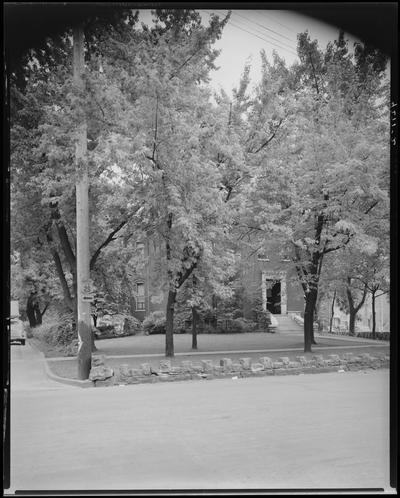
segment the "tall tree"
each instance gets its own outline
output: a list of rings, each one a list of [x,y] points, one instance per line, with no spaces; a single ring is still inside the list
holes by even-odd
[[[252,197],[257,218],[256,229],[270,232],[276,227],[282,226],[283,239],[292,240],[292,256],[305,297],[304,328],[305,351],[310,351],[314,341],[313,325],[320,281],[325,256],[346,246],[356,236],[365,232],[365,217],[387,198],[385,181],[388,175],[388,149],[385,141],[387,108],[383,65],[374,66],[371,62],[367,63],[368,71],[373,75],[374,85],[366,84],[360,72],[359,59],[352,56],[342,35],[323,52],[307,33],[298,35],[298,50],[300,62],[288,70],[276,60],[272,66],[267,67],[266,76],[280,74],[282,83],[278,94],[284,120],[270,146],[260,153],[258,166],[253,170],[255,191]],[[258,98],[262,103],[263,91]]]

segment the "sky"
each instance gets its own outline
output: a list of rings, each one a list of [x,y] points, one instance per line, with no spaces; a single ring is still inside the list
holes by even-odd
[[[215,63],[219,69],[211,73],[211,85],[217,90],[222,87],[227,93],[231,93],[232,88],[237,87],[246,62],[251,61],[250,79],[252,87],[259,81],[261,74],[260,50],[264,49],[268,58],[272,60],[273,49],[290,65],[298,60],[296,52],[297,40],[297,34],[308,30],[312,40],[317,39],[320,47],[325,49],[328,42],[337,38],[339,30],[337,27],[329,25],[312,18],[287,10],[237,10],[233,9],[230,20],[224,29],[221,39],[213,46],[221,51]],[[210,8],[198,9],[203,20],[207,25],[212,13],[224,18],[228,11]],[[139,16],[140,21],[148,23],[151,18],[150,11],[141,10]],[[349,41],[349,49],[358,40],[353,36],[346,34],[346,37]]]

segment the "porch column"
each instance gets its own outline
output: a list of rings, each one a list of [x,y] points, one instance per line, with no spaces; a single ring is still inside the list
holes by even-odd
[[[266,277],[265,272],[262,272],[261,275],[262,280],[261,284],[262,296],[262,307],[263,311],[266,311],[267,309],[267,294],[266,281]]]
[[[281,285],[281,314],[287,315],[287,295],[286,278],[286,274],[283,274],[280,281]]]

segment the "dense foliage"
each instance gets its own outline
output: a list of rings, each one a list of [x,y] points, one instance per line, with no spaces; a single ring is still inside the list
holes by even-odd
[[[334,280],[347,298],[354,317],[365,290],[375,296],[388,291],[388,212],[389,208],[388,89],[385,58],[378,51],[359,43],[352,54],[342,33],[322,51],[306,32],[298,35],[298,62],[289,68],[276,53],[270,62],[262,52],[262,79],[251,93],[248,66],[232,95],[213,92],[207,83],[218,53],[213,47],[228,20],[213,16],[206,27],[196,11],[182,9],[154,11],[154,26],[139,25],[137,15],[123,13],[110,20],[93,20],[86,25],[86,63],[84,91],[73,90],[71,65],[72,49],[69,33],[49,41],[45,52],[31,51],[25,65],[23,86],[17,76],[11,87],[11,165],[12,295],[26,304],[33,294],[41,318],[50,303],[61,311],[76,312],[75,155],[76,125],[83,115],[88,128],[88,156],[90,187],[90,211],[91,277],[109,307],[113,302],[121,313],[132,313],[136,276],[142,263],[135,251],[135,241],[145,238],[157,241],[161,249],[160,275],[168,298],[164,316],[149,316],[143,327],[150,333],[166,331],[166,355],[173,356],[174,309],[187,314],[193,326],[193,348],[197,347],[196,323],[220,301],[237,305],[240,301],[240,252],[244,244],[253,249],[266,245],[274,238],[291,258],[305,296],[305,350],[311,351],[315,315],[320,297]],[[236,330],[248,330],[254,326],[236,315]],[[328,257],[338,268],[333,279],[324,265]]]

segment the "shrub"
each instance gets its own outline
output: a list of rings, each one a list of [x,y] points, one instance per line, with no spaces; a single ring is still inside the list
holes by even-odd
[[[232,312],[232,318],[235,319],[239,318],[243,318],[243,311],[239,309],[237,309]]]
[[[161,311],[153,311],[149,316],[144,319],[143,324],[143,328],[146,333],[150,335],[155,334],[166,334],[166,320],[165,313]]]
[[[60,316],[58,322],[54,325],[49,327],[45,332],[43,337],[45,341],[50,345],[55,346],[66,347],[70,346],[73,340],[77,339],[77,333],[73,317],[67,314],[65,314]]]
[[[141,322],[136,318],[130,315],[126,315],[124,319],[124,323],[123,328],[124,335],[135,335],[141,333],[143,330],[143,326]]]
[[[32,335],[40,341],[44,342],[45,344],[58,351],[65,356],[74,356],[77,354],[78,346],[78,342],[77,333],[74,320],[72,314],[62,314],[58,318],[54,318],[49,322],[45,323],[31,330]]]
[[[112,315],[106,314],[97,318],[97,326],[95,329],[96,338],[99,339],[120,337],[124,336],[135,335],[143,331],[142,325],[140,321],[131,315],[117,314]]]
[[[230,333],[245,333],[254,331],[257,327],[257,323],[254,322],[250,320],[243,318],[237,318],[228,321],[228,328],[227,332]]]
[[[376,335],[376,339],[381,340],[386,340],[386,341],[390,340],[390,332],[376,332],[375,335]],[[366,338],[368,339],[372,339],[372,332],[358,332],[357,334],[356,332],[356,337]]]

